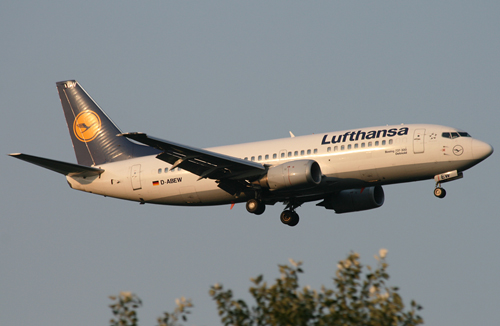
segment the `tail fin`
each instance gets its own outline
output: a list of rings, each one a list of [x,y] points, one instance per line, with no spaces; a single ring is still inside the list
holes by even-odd
[[[160,152],[156,149],[131,142],[127,138],[118,136],[121,132],[118,128],[104,112],[99,107],[76,80],[72,80],[56,82],[59,95],[69,130],[78,163],[82,165],[91,166],[112,162],[124,160],[135,157],[157,154]]]

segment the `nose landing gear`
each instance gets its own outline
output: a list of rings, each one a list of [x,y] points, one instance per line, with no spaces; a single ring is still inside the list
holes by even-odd
[[[447,182],[463,178],[463,172],[460,172],[456,170],[452,171],[451,171],[439,174],[434,176],[434,180],[436,181],[436,186],[434,190],[434,195],[439,198],[444,198],[446,195],[446,190],[441,187],[441,183]]]
[[[444,198],[446,195],[446,190],[442,188],[440,183],[438,183],[437,182],[436,187],[434,190],[434,195],[439,198]]]

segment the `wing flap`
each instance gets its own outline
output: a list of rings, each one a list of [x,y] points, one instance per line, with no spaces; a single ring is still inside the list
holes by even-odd
[[[26,154],[18,153],[8,154],[8,155],[21,160],[31,163],[64,175],[71,176],[79,176],[83,177],[92,176],[98,175],[104,172],[105,170],[97,168],[91,167],[60,161],[39,157]]]
[[[228,179],[239,180],[255,178],[259,177],[267,170],[262,164],[245,160],[227,155],[222,154],[177,143],[148,136],[147,134],[141,133],[126,133],[120,135],[158,149],[163,152],[156,157],[172,165],[171,169],[179,167],[201,177],[200,179],[206,178],[218,180]]]

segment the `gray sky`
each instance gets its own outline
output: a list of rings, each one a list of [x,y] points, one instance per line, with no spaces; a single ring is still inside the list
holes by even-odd
[[[280,224],[281,203],[268,208],[261,217],[246,213],[244,205],[197,208],[144,205],[72,191],[61,175],[8,157],[7,153],[22,152],[76,163],[54,82],[76,78],[124,132],[141,131],[161,138],[200,147],[287,137],[290,130],[299,135],[399,123],[434,123],[461,128],[498,149],[500,86],[499,1],[394,1],[242,2],[34,1],[4,1],[0,3],[0,32],[1,164],[3,171],[0,201],[0,325],[106,325],[112,316],[108,296],[126,289],[139,295],[145,304],[138,314],[142,325],[152,325],[162,312],[173,310],[175,297],[186,296],[196,305],[188,325],[219,325],[214,302],[208,297],[209,286],[218,282],[235,291],[235,296],[248,299],[249,278],[263,273],[269,282],[278,276],[277,264],[287,263],[289,258],[305,261],[301,285],[331,285],[337,261],[352,251],[360,252],[363,263],[375,265],[374,254],[387,247],[391,285],[399,286],[406,303],[412,298],[425,307],[421,314],[428,325],[485,325],[497,322],[500,287],[498,171],[498,153],[464,174],[464,179],[446,184],[447,197],[441,201],[433,196],[433,180],[385,187],[386,202],[377,210],[339,215],[309,203],[298,209],[302,222],[294,229]]]

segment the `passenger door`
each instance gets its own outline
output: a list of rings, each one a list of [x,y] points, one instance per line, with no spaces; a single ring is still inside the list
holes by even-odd
[[[138,190],[142,189],[140,175],[141,169],[141,165],[139,164],[135,165],[134,164],[131,168],[131,182],[133,190]]]
[[[424,141],[425,129],[417,129],[414,131],[413,140],[413,149],[415,154],[422,153],[424,153]]]

